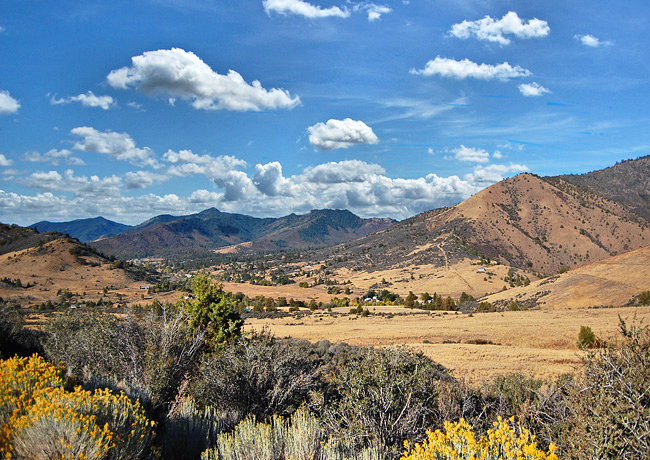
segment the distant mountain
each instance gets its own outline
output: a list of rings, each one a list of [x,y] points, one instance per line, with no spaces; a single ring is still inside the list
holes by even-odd
[[[92,244],[103,252],[125,258],[194,254],[225,247],[231,247],[234,252],[302,248],[334,244],[363,236],[371,232],[383,229],[395,222],[390,219],[363,219],[346,210],[316,210],[304,215],[293,214],[279,218],[257,218],[240,214],[223,213],[213,207],[197,214],[176,217],[172,216],[159,216],[116,236],[97,241]]]
[[[95,218],[81,219],[64,222],[54,222],[42,221],[29,226],[36,229],[40,232],[49,232],[53,231],[67,234],[84,242],[90,242],[102,237],[110,237],[121,233],[131,228],[131,226],[108,220],[100,216]]]
[[[320,259],[328,259],[328,267],[339,265],[355,270],[373,271],[429,264],[441,267],[466,259],[489,258],[510,266],[551,274],[564,267],[573,268],[650,244],[650,224],[623,205],[590,192],[583,188],[557,178],[547,180],[531,174],[522,174],[493,185],[455,206],[426,212],[400,222],[380,232],[320,251]]]
[[[566,181],[578,186],[584,187],[602,196],[629,206],[638,214],[650,220],[650,155],[631,160],[623,161],[614,166],[584,174],[558,176],[557,179]],[[555,178],[548,178],[552,181]]]

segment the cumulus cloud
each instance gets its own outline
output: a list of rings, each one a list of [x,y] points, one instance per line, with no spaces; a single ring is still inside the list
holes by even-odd
[[[0,167],[7,167],[12,165],[13,163],[13,161],[12,160],[7,158],[5,155],[0,153]]]
[[[156,168],[160,167],[159,163],[154,157],[154,153],[150,148],[146,147],[142,148],[136,147],[135,141],[126,133],[119,133],[111,131],[102,132],[90,127],[78,127],[71,130],[71,134],[83,138],[74,144],[73,149],[81,151],[98,153],[108,155],[117,160],[124,161],[140,166],[148,166]]]
[[[350,16],[350,11],[346,8],[342,8],[335,6],[327,8],[320,7],[301,0],[264,0],[263,5],[267,13],[273,12],[284,15],[289,14],[299,15],[311,19],[331,17],[337,17],[346,18]]]
[[[341,148],[347,148],[356,144],[374,144],[379,141],[372,129],[363,122],[347,118],[343,120],[330,119],[325,123],[320,122],[308,128],[310,143],[321,150],[329,150]]]
[[[325,184],[329,185],[333,184],[354,183],[363,182],[367,180],[372,176],[385,174],[385,170],[380,165],[372,164],[358,160],[346,160],[338,162],[330,162],[311,167],[306,168],[302,175],[302,181],[314,184]]]
[[[468,162],[485,163],[489,162],[490,155],[486,150],[477,148],[467,147],[461,144],[460,147],[451,150],[455,154],[455,158],[460,161]]]
[[[104,110],[108,110],[115,105],[114,98],[108,95],[98,96],[91,91],[87,91],[89,92],[75,96],[70,96],[66,98],[61,98],[57,99],[56,96],[51,96],[50,101],[52,105],[68,104],[74,102],[78,102],[85,107],[98,107]]]
[[[453,25],[450,31],[451,35],[461,39],[466,39],[473,37],[479,40],[493,42],[503,45],[511,44],[511,40],[504,35],[511,35],[523,39],[538,38],[547,36],[551,30],[546,21],[535,18],[525,22],[514,12],[510,11],[500,19],[494,19],[488,15],[477,21],[465,21]]]
[[[514,78],[522,77],[531,75],[530,71],[517,65],[513,67],[507,62],[496,65],[491,65],[483,63],[479,64],[468,59],[458,60],[438,56],[433,60],[428,61],[423,69],[419,70],[415,69],[411,69],[410,73],[418,75],[429,76],[438,75],[444,77],[459,79],[473,78],[485,80],[491,80],[496,79],[504,81]]]
[[[474,184],[476,187],[483,188],[501,180],[508,174],[526,172],[530,170],[526,165],[520,164],[503,165],[497,164],[476,167],[473,172],[465,175],[465,180]]]
[[[32,162],[48,162],[55,166],[57,166],[63,161],[70,165],[77,166],[82,166],[86,164],[81,158],[74,156],[70,150],[66,149],[59,150],[55,149],[52,149],[43,154],[35,151],[26,153],[23,158],[25,161]]]
[[[11,96],[9,92],[0,90],[0,115],[16,113],[21,106],[19,102]]]
[[[354,11],[363,11],[367,13],[368,17],[368,21],[372,22],[376,21],[380,19],[382,15],[391,13],[392,9],[389,7],[384,5],[380,5],[373,3],[366,2],[362,2],[357,4],[353,6]]]
[[[357,160],[330,162],[307,167],[291,176],[285,176],[282,165],[277,161],[256,165],[252,174],[242,170],[247,164],[236,157],[201,155],[185,150],[180,152],[168,151],[163,157],[169,168],[163,174],[141,171],[128,172],[124,177],[77,176],[73,171],[38,171],[17,180],[24,185],[44,192],[35,195],[21,194],[0,190],[0,214],[10,216],[13,220],[28,223],[45,218],[63,220],[98,214],[125,222],[138,223],[154,215],[162,213],[185,214],[214,206],[224,211],[261,216],[278,216],[320,208],[348,209],[363,217],[380,216],[402,219],[430,209],[456,204],[506,175],[529,170],[525,165],[476,165],[468,175],[443,177],[432,173],[409,179],[389,177],[380,165]],[[125,195],[175,176],[188,176],[200,173],[213,183],[213,190],[208,186],[200,187],[184,196],[147,194]]]
[[[253,182],[259,191],[267,196],[290,195],[292,191],[292,183],[283,176],[281,163],[276,161],[265,164],[257,164],[255,168],[256,170],[253,178]]]
[[[240,199],[256,188],[245,172],[236,169],[248,165],[245,161],[232,156],[222,156],[198,155],[189,150],[182,150],[178,152],[169,150],[162,157],[173,165],[167,169],[168,174],[178,176],[204,175],[212,180],[217,187],[224,189],[223,201],[235,201]]]
[[[35,172],[22,181],[29,187],[50,192],[57,191],[69,191],[75,195],[94,196],[100,195],[105,196],[119,196],[122,183],[122,179],[114,175],[109,177],[100,178],[96,174],[89,177],[83,176],[76,176],[73,170],[67,169],[62,176],[58,171],[43,171]]]
[[[586,46],[591,47],[608,46],[612,44],[610,41],[602,41],[595,36],[588,34],[583,35],[574,35],[574,38]]]
[[[535,82],[527,84],[520,84],[518,87],[521,94],[527,97],[536,97],[541,96],[546,93],[550,93],[551,91]]]
[[[288,91],[275,88],[267,91],[257,79],[249,85],[240,74],[230,69],[226,75],[219,74],[193,53],[179,48],[173,48],[168,50],[149,51],[131,58],[132,65],[111,71],[107,77],[108,83],[114,88],[124,89],[135,88],[147,94],[161,93],[173,99],[178,98],[191,101],[192,106],[197,109],[210,110],[258,111],[268,109],[292,108],[301,103],[299,97],[292,97]]]
[[[182,176],[203,175],[212,179],[216,177],[220,177],[235,169],[247,166],[246,162],[233,156],[226,155],[222,156],[201,155],[193,153],[191,150],[181,150],[177,152],[170,150],[163,155],[163,159],[173,165],[168,168],[168,174],[175,176]]]
[[[163,182],[168,179],[168,176],[159,174],[156,174],[149,171],[138,171],[134,172],[127,172],[125,176],[125,181],[128,189],[142,189],[147,188],[158,182]]]

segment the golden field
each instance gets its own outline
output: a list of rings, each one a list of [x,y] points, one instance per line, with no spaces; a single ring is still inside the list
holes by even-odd
[[[624,308],[520,311],[512,312],[478,313],[473,315],[411,310],[400,307],[370,307],[372,315],[365,317],[349,314],[347,309],[336,309],[332,312],[319,312],[299,318],[289,317],[274,319],[249,319],[246,323],[247,330],[267,328],[278,337],[292,337],[315,341],[326,339],[332,342],[346,342],[353,345],[406,346],[419,350],[439,363],[452,370],[455,376],[476,383],[503,374],[518,372],[539,378],[555,377],[561,374],[572,372],[580,362],[580,352],[577,346],[578,333],[582,325],[591,327],[598,337],[616,339],[619,323],[619,314],[625,321],[650,323],[650,307],[628,307]],[[476,341],[492,341],[492,344],[478,345],[467,342]],[[393,314],[390,318],[378,313]]]

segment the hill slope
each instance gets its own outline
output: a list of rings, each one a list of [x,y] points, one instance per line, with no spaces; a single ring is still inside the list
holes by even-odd
[[[549,274],[557,272],[562,267],[572,268],[650,244],[650,224],[623,205],[601,197],[560,179],[554,179],[553,183],[531,174],[522,174],[493,185],[455,206],[426,212],[398,223],[383,231],[320,253],[323,258],[329,257],[333,260],[344,260],[343,265],[356,270],[372,270],[428,264],[444,266],[469,258],[489,258],[514,267],[529,269]]]
[[[641,292],[650,289],[650,245],[646,247],[615,256],[571,270],[567,272],[534,282],[528,286],[515,288],[488,296],[487,301],[494,302],[516,300],[520,303],[529,307],[537,306],[555,309],[592,307],[599,306],[621,306],[626,304],[635,296]]]
[[[630,207],[637,213],[650,221],[650,155],[633,160],[623,161],[611,167],[579,175],[565,175],[554,178],[548,180],[560,179],[590,190],[611,200],[622,203]]]
[[[127,301],[141,298],[141,294],[137,288],[141,284],[138,280],[148,276],[150,281],[156,281],[151,273],[146,273],[126,264],[107,259],[92,248],[66,235],[55,233],[38,234],[34,229],[0,224],[0,293],[0,298],[13,301],[23,306],[37,304],[48,301],[57,302],[60,293],[67,290],[78,295],[86,300],[97,300],[101,298]],[[135,288],[128,292],[118,296],[103,289],[126,289],[127,285]]]
[[[389,219],[362,219],[348,211],[334,210],[316,210],[304,215],[291,215],[279,218],[257,218],[245,215],[224,213],[212,208],[199,213],[182,217],[160,216],[119,235],[92,243],[102,252],[128,258],[139,257],[177,255],[198,253],[252,241],[253,245],[241,246],[236,250],[270,250],[311,247],[339,243],[385,228],[394,222]]]
[[[101,237],[107,237],[119,234],[131,228],[131,226],[108,220],[100,216],[95,218],[81,219],[65,222],[56,222],[42,221],[31,225],[30,228],[34,228],[40,232],[58,232],[67,234],[84,242],[88,242],[93,241]]]

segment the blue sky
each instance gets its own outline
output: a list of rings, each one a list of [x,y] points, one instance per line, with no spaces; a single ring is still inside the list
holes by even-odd
[[[429,209],[454,204],[504,177],[527,171],[543,175],[589,171],[649,153],[650,4],[642,0],[619,3],[600,1],[461,1],[247,0],[238,2],[192,0],[47,2],[24,0],[0,1],[0,221],[25,225],[41,220],[67,220],[101,215],[125,223],[138,223],[160,213],[187,214],[211,207],[259,216],[277,216],[319,208],[347,208],[362,216],[404,218]]]

